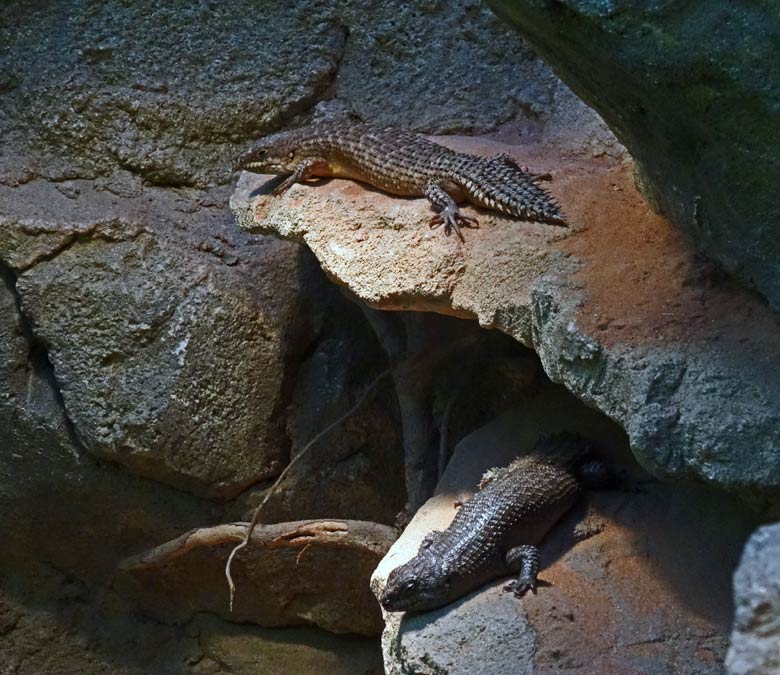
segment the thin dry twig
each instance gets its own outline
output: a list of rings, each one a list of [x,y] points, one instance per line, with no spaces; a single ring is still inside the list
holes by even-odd
[[[368,386],[354,405],[341,416],[314,436],[290,462],[279,475],[255,510],[244,538],[238,545],[233,548],[228,558],[225,569],[225,575],[228,583],[230,595],[230,610],[232,613],[235,591],[235,585],[231,572],[232,562],[238,552],[247,546],[258,523],[261,510],[269,500],[279,485],[293,467],[317,442],[354,413],[368,398],[384,378],[391,374],[392,370],[388,368],[377,376]]]

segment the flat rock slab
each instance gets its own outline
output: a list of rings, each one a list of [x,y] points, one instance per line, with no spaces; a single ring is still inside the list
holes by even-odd
[[[145,609],[164,620],[186,620],[196,612],[207,611],[236,622],[249,622],[268,627],[312,624],[336,633],[379,634],[383,625],[380,609],[369,589],[369,577],[396,537],[395,529],[374,523],[342,520],[312,520],[261,526],[255,529],[250,545],[237,554],[231,567],[236,589],[234,605],[230,610],[225,568],[229,553],[245,536],[247,523],[230,524],[194,530],[141,555],[126,559],[119,568],[115,584],[140,602]]]
[[[426,533],[448,526],[456,512],[452,502],[470,497],[483,471],[529,450],[541,433],[568,429],[588,436],[626,475],[625,489],[592,493],[557,525],[543,542],[539,591],[520,600],[502,590],[505,579],[485,587],[441,609],[424,613],[387,613],[383,644],[386,671],[391,674],[490,673],[560,673],[572,670],[597,673],[721,673],[727,645],[731,613],[729,578],[742,546],[756,520],[733,500],[705,488],[685,490],[656,482],[643,483],[643,472],[629,459],[625,437],[615,425],[577,401],[559,387],[550,386],[522,409],[511,411],[460,441],[434,496],[420,510],[377,569],[371,581],[376,595],[380,593],[390,571],[413,556]]]
[[[268,233],[306,243],[330,277],[373,306],[384,309],[430,311],[479,320],[481,325],[501,330],[538,352],[549,377],[620,423],[628,433],[635,457],[654,474],[675,479],[695,479],[736,491],[763,506],[780,501],[780,331],[769,308],[756,295],[721,280],[712,266],[697,259],[686,247],[680,234],[663,218],[652,213],[634,186],[630,161],[562,152],[549,145],[508,146],[485,138],[450,137],[435,139],[456,149],[484,155],[506,152],[534,171],[551,171],[553,179],[548,188],[559,200],[573,226],[569,229],[515,220],[466,206],[466,213],[480,217],[481,230],[467,230],[465,244],[427,227],[432,213],[426,200],[395,198],[351,181],[335,180],[295,186],[278,199],[268,196],[267,176],[243,174],[230,203],[243,229]]]

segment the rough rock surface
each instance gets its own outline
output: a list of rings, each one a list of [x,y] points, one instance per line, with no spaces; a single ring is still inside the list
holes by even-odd
[[[106,589],[120,559],[147,550],[196,526],[224,521],[237,503],[217,504],[259,477],[278,474],[298,438],[288,436],[284,411],[295,388],[326,387],[331,373],[298,373],[302,347],[316,355],[324,350],[341,365],[337,380],[359,386],[366,373],[362,356],[372,355],[372,367],[383,367],[372,333],[365,327],[340,340],[355,326],[354,306],[329,287],[306,250],[288,243],[240,235],[232,225],[220,192],[158,190],[128,178],[107,191],[100,182],[78,180],[60,184],[36,181],[0,193],[0,304],[4,318],[0,330],[0,534],[4,543],[0,557],[3,579],[17,579],[0,611],[0,670],[18,673],[219,673],[226,643],[243,645],[232,667],[244,673],[263,663],[278,664],[280,654],[300,654],[301,664],[275,667],[273,672],[382,672],[377,642],[340,641],[323,633],[294,631],[280,636],[218,622],[201,630],[196,617],[168,614],[166,625],[137,615],[133,603],[162,604],[166,589],[118,598]],[[339,440],[354,456],[334,466],[316,494],[322,507],[389,521],[404,503],[402,459],[390,433],[379,448],[374,441],[391,428],[392,405],[359,411]],[[381,553],[362,559],[362,573],[346,558],[339,569],[363,583],[358,593],[371,612],[351,612],[340,630],[379,631],[379,611],[366,583]],[[348,392],[327,411],[297,412],[298,423],[308,431],[325,423],[348,402]],[[298,595],[288,613],[319,617],[329,614],[320,597]],[[305,518],[312,501],[290,495],[285,513]],[[380,477],[396,488],[385,491],[386,500],[366,501],[367,486],[376,486]],[[112,443],[126,438],[146,449],[133,458]],[[264,447],[279,457],[271,472],[261,464]],[[227,593],[223,575],[212,574],[221,600]],[[151,647],[134,650],[134,639]],[[189,414],[200,404],[200,420]],[[237,452],[242,437],[246,453]]]
[[[18,579],[4,572],[0,592],[0,672],[18,675],[140,675],[160,674],[223,675],[227,673],[273,673],[277,675],[382,675],[381,655],[376,639],[334,636],[317,629],[302,627],[282,631],[229,623],[205,614],[196,616],[184,626],[171,626],[137,615],[115,595],[100,591],[51,569],[35,577],[38,583],[34,593]]]
[[[686,2],[634,2],[630,0],[570,0],[559,4],[542,0],[491,0],[488,4],[520,30],[524,36],[577,94],[598,111],[637,161],[645,191],[662,212],[678,225],[698,248],[753,285],[776,307],[780,307],[780,211],[778,204],[780,137],[780,73],[774,66],[777,59],[776,35],[780,22],[773,4],[699,1]]]
[[[404,474],[401,432],[397,400],[393,388],[385,383],[359,407],[359,413],[349,417],[308,450],[273,493],[261,512],[262,523],[281,522],[304,515],[308,518],[344,518],[392,523],[406,500],[403,480],[388,480],[388,476],[400,477]],[[365,388],[386,366],[387,358],[357,307],[345,301],[337,314],[326,313],[317,346],[300,365],[287,409],[286,433],[290,443],[290,457],[294,458],[324,429],[355,405]],[[239,518],[251,518],[246,507],[254,507],[267,495],[266,484],[247,492],[237,502]]]
[[[278,631],[235,625],[201,614],[171,626],[139,615],[109,588],[117,563],[193,528],[243,518],[291,456],[347,405],[381,361],[376,339],[325,283],[310,254],[288,243],[241,235],[224,209],[233,160],[252,138],[311,117],[316,106],[354,109],[369,118],[437,132],[499,128],[494,139],[514,145],[535,144],[539,169],[553,159],[613,167],[625,152],[595,114],[590,113],[508,27],[473,0],[388,2],[211,2],[174,3],[78,0],[64,5],[10,1],[0,6],[0,310],[0,580],[0,671],[26,675],[57,673],[379,673],[381,669],[377,640],[347,639],[304,627]],[[696,466],[711,464],[710,449],[692,426],[695,412],[707,419],[726,382],[733,380],[736,406],[749,399],[733,369],[699,374],[684,353],[670,382],[658,357],[627,361],[647,387],[637,389],[592,367],[623,358],[609,338],[645,327],[653,336],[664,328],[635,313],[636,282],[656,268],[699,289],[710,280],[679,261],[680,241],[651,219],[624,241],[602,230],[615,256],[588,292],[601,291],[602,333],[610,352],[594,365],[578,334],[559,346],[577,368],[579,392],[595,376],[599,407],[617,410],[627,399],[629,420],[646,393],[652,414],[649,428],[661,439],[680,432],[671,449],[701,447]],[[287,479],[265,517],[292,520],[320,515],[388,521],[405,500],[393,396],[385,390]],[[440,364],[435,387],[420,391],[412,402],[430,404],[425,430],[449,416],[449,442],[526,389],[529,368],[484,342],[486,359]],[[525,318],[506,333],[534,335],[544,308],[530,290],[539,279],[521,276],[518,295]],[[708,289],[681,310],[721,340],[715,304]],[[484,316],[503,328],[516,319],[514,300],[497,311],[486,302]],[[706,404],[677,423],[676,400],[704,392]],[[500,300],[502,284],[471,276],[470,287]],[[476,369],[485,379],[453,397],[464,386],[458,364]],[[567,287],[566,308],[554,324],[562,330],[581,296]],[[773,419],[756,414],[758,429],[743,428],[745,448]],[[580,269],[563,241],[550,259]],[[767,367],[752,412],[759,411],[774,371]],[[633,268],[623,263],[648,247],[658,254]],[[633,284],[615,308],[607,296],[623,286],[623,275]],[[760,446],[757,461],[774,481],[768,448]],[[540,340],[549,373],[559,347]],[[338,399],[307,411],[324,391],[339,391]],[[754,304],[733,313],[734,337]],[[602,183],[589,213],[614,193]],[[654,307],[658,288],[649,286],[639,304]],[[410,309],[420,309],[419,292],[397,300]],[[733,438],[728,433],[714,455],[717,467]],[[547,254],[524,250],[542,272]],[[511,271],[513,251],[495,260]],[[472,317],[479,313],[459,306],[454,313]],[[723,362],[733,363],[728,335]],[[644,439],[639,421],[631,437]],[[629,182],[620,170],[616,188]]]
[[[310,253],[287,243],[240,234],[225,209],[227,193],[214,186],[231,180],[233,160],[251,139],[310,117],[318,103],[432,131],[483,129],[520,118],[523,135],[538,135],[551,122],[566,116],[573,98],[546,66],[491,13],[473,0],[450,2],[206,2],[176,3],[77,0],[66,7],[11,1],[0,6],[0,309],[0,492],[3,578],[20,573],[10,619],[2,622],[1,669],[18,673],[149,672],[377,672],[377,650],[366,644],[293,629],[279,635],[219,622],[201,629],[198,618],[171,629],[131,614],[119,601],[100,599],[118,561],[200,526],[244,518],[288,460],[348,405],[385,358],[363,318],[327,285]],[[264,522],[321,516],[391,521],[406,499],[398,440],[398,410],[391,387],[383,391],[294,470],[263,514]],[[50,568],[64,577],[65,597],[44,581]],[[451,440],[460,436],[470,416],[451,423]],[[493,400],[482,400],[475,416],[488,414]],[[198,633],[203,644],[189,649]]]
[[[109,578],[118,559],[202,522],[209,522],[215,515],[213,506],[184,493],[136,477],[94,460],[79,444],[64,410],[46,355],[40,344],[32,340],[27,323],[19,312],[11,276],[5,272],[0,287],[0,306],[4,320],[0,326],[0,514],[0,540],[0,566],[18,567],[32,573],[36,562],[41,561],[66,574],[93,582],[102,582]]]
[[[203,616],[196,619],[196,626],[201,632],[198,643],[203,652],[203,659],[192,668],[193,675],[221,675],[225,673],[246,673],[252,675],[266,673],[278,675],[383,675],[382,661],[375,639],[336,636],[304,627],[284,629],[284,632],[229,624]]]
[[[439,138],[456,149],[489,155],[507,151],[535,171],[552,171],[551,189],[574,225],[570,230],[510,219],[484,211],[479,213],[482,229],[467,231],[465,245],[426,226],[432,212],[424,199],[399,199],[342,179],[295,186],[280,198],[271,198],[262,186],[268,177],[244,174],[230,203],[243,229],[273,233],[308,244],[328,276],[374,307],[436,312],[477,319],[482,326],[500,329],[538,352],[548,376],[620,423],[628,432],[633,452],[646,469],[666,478],[699,480],[733,490],[760,505],[780,504],[780,367],[776,358],[780,345],[775,319],[759,298],[719,278],[715,270],[696,257],[668,221],[652,213],[634,187],[629,161],[600,152],[556,157],[545,144],[509,145],[482,138]]]
[[[61,7],[31,7],[27,2],[5,2],[0,10],[0,93],[0,132],[5,142],[0,164],[0,183],[24,182],[37,175],[58,179],[107,175],[120,167],[159,185],[206,185],[228,181],[233,162],[248,141],[285,125],[323,99],[332,99],[374,120],[401,122],[431,131],[486,129],[519,115],[533,128],[547,115],[557,79],[514,33],[478,2],[467,0],[446,3],[428,0],[403,3],[299,0],[282,3],[247,0],[232,3],[194,2],[163,6],[149,0],[133,3],[80,0]]]
[[[67,195],[50,183],[35,181],[1,194],[0,260],[13,271],[20,305],[37,340],[45,345],[75,436],[90,452],[124,465],[134,472],[207,496],[225,498],[281,471],[287,455],[283,419],[276,413],[287,397],[289,366],[313,337],[303,309],[303,288],[314,281],[305,257],[296,247],[269,240],[254,241],[226,234],[222,209],[198,209],[197,199],[219,199],[220,195],[177,194],[153,189],[140,189],[137,197],[118,200],[89,181],[71,181]]]
[[[646,475],[628,459],[625,436],[617,426],[573,398],[559,386],[547,385],[527,404],[500,417],[460,441],[433,498],[423,506],[375,572],[371,587],[379,595],[389,572],[412,556],[427,533],[447,526],[456,513],[452,502],[470,497],[485,469],[506,464],[518,454],[531,449],[540,434],[563,429],[579,432],[597,441],[597,446],[624,473],[625,489],[592,493],[553,529],[543,542],[539,592],[519,600],[502,590],[501,580],[436,611],[415,614],[389,613],[383,641],[387,674],[550,673],[573,672],[714,674],[722,672],[731,614],[728,578],[755,518],[721,494],[699,488],[684,490],[655,482],[645,483]]]
[[[310,520],[257,527],[248,546],[236,556],[231,569],[236,588],[232,610],[229,605],[225,569],[229,553],[245,536],[247,525],[243,523],[194,530],[140,555],[127,559],[120,564],[115,586],[139,601],[145,610],[164,620],[188,620],[195,612],[208,612],[236,622],[266,626],[315,625],[335,633],[378,634],[382,628],[381,611],[369,590],[368,579],[398,534],[390,527],[362,521],[328,520]]]
[[[769,675],[780,672],[780,524],[760,528],[752,536],[745,547],[740,564],[734,576],[734,597],[736,608],[731,644],[726,661],[726,667],[730,675]]]

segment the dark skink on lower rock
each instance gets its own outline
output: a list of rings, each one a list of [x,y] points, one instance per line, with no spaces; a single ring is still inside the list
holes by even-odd
[[[542,177],[521,167],[506,153],[487,158],[456,152],[415,134],[395,128],[382,128],[351,121],[339,121],[319,124],[271,135],[263,139],[240,159],[237,168],[257,173],[270,173],[288,176],[273,192],[280,195],[295,183],[315,177],[336,177],[358,180],[395,195],[427,198],[438,213],[431,221],[431,227],[442,225],[447,236],[453,231],[463,240],[460,227],[478,227],[477,220],[460,212],[457,203],[464,201],[523,219],[565,226],[566,221],[556,201],[538,184]]]
[[[476,494],[460,508],[450,526],[444,532],[432,532],[423,541],[416,556],[390,573],[380,602],[387,611],[423,611],[443,606],[496,578],[513,574],[519,575],[505,587],[519,597],[529,590],[535,591],[539,562],[537,544],[552,527],[576,502],[587,487],[607,487],[614,482],[614,475],[604,462],[591,458],[589,444],[573,434],[559,434],[540,441],[530,454],[520,457],[505,468],[492,470],[485,475]]]

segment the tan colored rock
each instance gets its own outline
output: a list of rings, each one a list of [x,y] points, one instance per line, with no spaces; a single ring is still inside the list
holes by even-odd
[[[199,611],[209,611],[232,621],[256,623],[263,626],[316,625],[335,633],[378,634],[383,626],[379,606],[369,589],[369,577],[396,537],[395,529],[374,523],[342,520],[310,520],[256,527],[249,546],[237,554],[231,568],[236,587],[233,610],[230,610],[225,566],[229,553],[244,538],[247,526],[244,522],[194,530],[141,555],[126,559],[120,566],[116,584],[140,602],[145,609],[162,618],[182,620]]]
[[[503,309],[528,309],[532,282],[545,272],[571,270],[564,253],[555,250],[550,244],[570,234],[566,229],[537,223],[524,223],[489,212],[470,213],[480,217],[481,229],[467,231],[465,246],[455,237],[446,238],[440,230],[430,230],[427,223],[434,214],[426,199],[402,199],[347,181],[331,181],[327,184],[297,185],[277,199],[257,190],[272,177],[244,174],[230,202],[243,228],[249,231],[272,233],[307,244],[331,279],[346,286],[369,305],[384,309],[431,311],[467,318],[478,318],[483,326],[501,326],[497,314]],[[505,147],[487,142],[475,148],[489,154]],[[476,149],[464,140],[448,143],[456,149]],[[532,165],[531,170],[544,170],[542,162]]]

